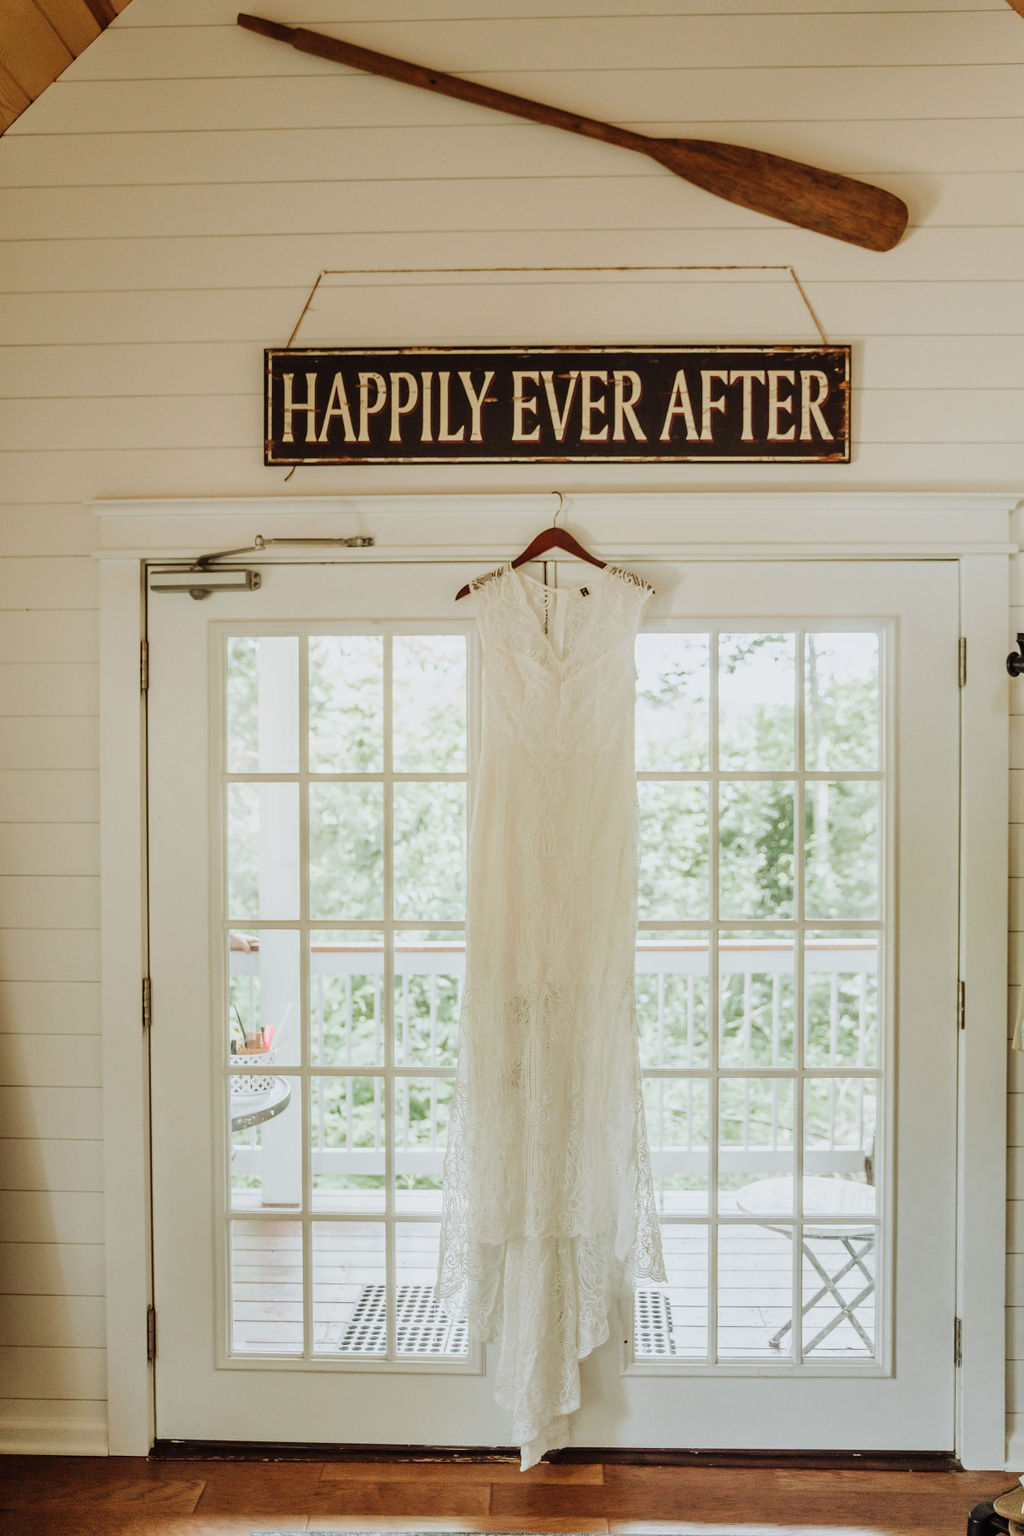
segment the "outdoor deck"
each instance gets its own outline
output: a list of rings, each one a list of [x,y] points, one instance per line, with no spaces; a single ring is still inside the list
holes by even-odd
[[[792,1316],[793,1261],[790,1240],[784,1234],[753,1225],[720,1228],[717,1279],[719,1360],[787,1361],[790,1335],[775,1349],[768,1341]],[[235,1220],[233,1224],[233,1338],[236,1353],[290,1354],[302,1352],[302,1230],[297,1219]],[[313,1351],[318,1356],[383,1353],[383,1334],[352,1319],[361,1298],[364,1324],[367,1310],[366,1288],[385,1284],[383,1227],[374,1222],[317,1223],[312,1247]],[[663,1230],[668,1286],[642,1286],[636,1326],[637,1354],[647,1358],[704,1361],[707,1353],[708,1303],[707,1229],[670,1225]],[[457,1353],[459,1336],[434,1310],[428,1298],[435,1280],[438,1230],[435,1222],[401,1223],[396,1234],[396,1283],[409,1315],[399,1330],[400,1353],[413,1359]],[[812,1359],[862,1363],[871,1357],[855,1329],[845,1320],[815,1349]],[[836,1311],[828,1296],[804,1318],[804,1341],[813,1338]],[[869,1337],[874,1337],[873,1297],[859,1305],[856,1315]],[[841,1294],[852,1299],[864,1286],[864,1276],[856,1269],[840,1285]],[[837,1240],[812,1239],[817,1251],[830,1263],[836,1259]],[[815,1294],[821,1284],[805,1258],[803,1281],[805,1295]],[[669,1306],[650,1296],[662,1292]]]

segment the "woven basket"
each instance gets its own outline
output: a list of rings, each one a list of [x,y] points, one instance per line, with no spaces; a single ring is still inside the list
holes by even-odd
[[[265,1050],[231,1054],[229,1058],[230,1067],[261,1068],[259,1072],[251,1074],[232,1074],[230,1080],[230,1091],[233,1097],[250,1097],[270,1091],[274,1082],[274,1075],[264,1070],[275,1065],[277,1054],[275,1046]]]

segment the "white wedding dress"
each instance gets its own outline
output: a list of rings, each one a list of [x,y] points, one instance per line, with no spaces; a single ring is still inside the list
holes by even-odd
[[[456,1085],[445,1164],[438,1297],[453,1314],[465,1309],[473,1336],[498,1344],[496,1400],[510,1412],[524,1470],[569,1440],[568,1416],[580,1405],[579,1362],[607,1338],[614,1299],[640,1278],[665,1279],[642,1104],[634,1002],[635,901],[634,642],[651,589],[626,572],[604,566],[575,587],[554,590],[509,565],[470,584],[485,657],[483,743],[470,843],[467,954]]]

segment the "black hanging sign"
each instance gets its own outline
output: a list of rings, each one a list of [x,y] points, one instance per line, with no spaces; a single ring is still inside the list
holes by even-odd
[[[669,346],[629,347],[528,347],[267,349],[266,354],[266,463],[271,465],[496,462],[850,462],[850,349],[846,346]]]

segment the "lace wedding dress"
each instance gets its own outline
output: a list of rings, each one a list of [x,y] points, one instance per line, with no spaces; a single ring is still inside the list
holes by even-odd
[[[509,565],[470,584],[484,652],[483,745],[470,845],[467,955],[456,1085],[445,1163],[438,1297],[454,1315],[464,1308],[473,1336],[498,1344],[496,1400],[510,1410],[524,1470],[569,1440],[568,1416],[580,1405],[579,1362],[607,1338],[613,1300],[639,1278],[664,1279],[642,1103],[634,1004],[635,888],[634,641],[651,590],[627,572],[604,566],[573,588],[552,589]]]

